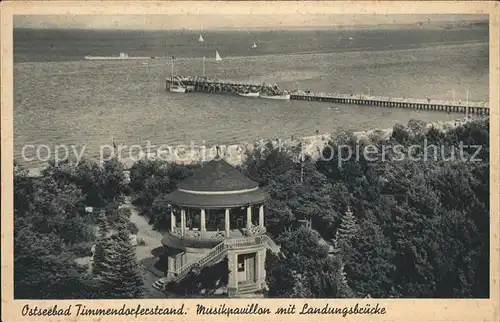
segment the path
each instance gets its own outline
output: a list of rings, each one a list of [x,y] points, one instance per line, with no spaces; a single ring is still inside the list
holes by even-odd
[[[127,196],[123,205],[127,207],[131,210],[131,214],[130,221],[136,225],[139,230],[138,235],[137,233],[138,240],[143,240],[145,244],[136,246],[136,254],[138,262],[140,262],[143,270],[143,275],[146,291],[146,298],[165,298],[165,294],[153,288],[152,284],[159,278],[157,269],[154,274],[152,266],[158,259],[153,253],[154,250],[163,247],[161,243],[162,235],[161,233],[154,230],[145,217],[141,216],[138,210],[131,202],[130,197]]]
[[[139,230],[138,235],[137,233],[138,240],[144,240],[145,244],[144,246],[138,246],[137,251],[137,255],[139,261],[147,257],[151,256],[151,251],[154,249],[162,246],[161,242],[162,236],[160,232],[153,230],[152,226],[148,222],[146,218],[140,215],[138,210],[131,202],[130,197],[127,197],[123,205],[127,207],[131,210],[131,214],[130,221],[136,225]]]

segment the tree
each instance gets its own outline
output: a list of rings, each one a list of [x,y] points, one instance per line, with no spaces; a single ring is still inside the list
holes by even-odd
[[[408,121],[408,130],[410,131],[413,136],[421,137],[425,135],[427,131],[426,125],[427,126],[426,122],[420,120],[412,119]]]
[[[337,231],[335,236],[334,245],[335,248],[338,253],[339,257],[345,261],[349,259],[350,251],[352,247],[351,242],[355,235],[357,227],[356,226],[356,220],[349,206],[348,209],[344,214],[341,219],[340,226]]]
[[[384,235],[381,228],[373,214],[369,214],[364,220],[360,222],[358,230],[352,241],[351,256],[349,263],[345,265],[348,278],[352,281],[351,285],[360,298],[369,294],[374,297],[381,298],[390,296],[390,290],[392,285],[392,279],[395,267],[392,261],[395,256],[390,240]]]
[[[299,152],[290,147],[275,148],[272,144],[268,144],[262,149],[254,149],[249,155],[244,168],[249,176],[263,184],[263,189],[270,194],[271,199],[266,205],[267,211],[266,216],[268,223],[268,231],[272,234],[277,234],[287,227],[293,226],[299,220],[312,220],[316,225],[316,216],[321,213],[325,217],[334,220],[339,217],[331,201],[331,193],[332,187],[325,176],[316,169],[315,162],[308,157],[298,163],[294,153]]]
[[[162,194],[155,198],[151,207],[151,217],[154,227],[157,228],[169,229],[170,225],[170,221],[171,217],[170,214],[172,207],[169,200],[166,199],[166,195]]]
[[[87,204],[101,206],[120,201],[123,187],[123,170],[116,160],[112,160],[101,167],[90,161],[75,167],[66,162],[58,165],[53,164],[43,171],[41,178],[28,178],[26,170],[16,167],[14,175],[15,191],[15,222],[14,226],[15,242],[15,262],[14,269],[16,298],[52,298],[94,298],[99,296],[97,280],[87,272],[87,268],[77,263],[76,253],[78,249],[90,249],[90,245],[85,244],[94,242],[94,217],[84,211]],[[104,238],[99,243],[101,247],[97,247],[96,262],[93,266],[95,271],[100,274],[104,269],[101,264],[106,262],[102,258],[106,257],[107,244],[112,244],[111,240]],[[131,214],[125,210],[112,207],[114,212],[128,219]],[[104,225],[105,220],[101,219],[101,230],[107,229]],[[135,253],[132,258],[135,262]]]
[[[247,175],[252,179],[264,186],[268,184],[270,180],[274,179],[275,177],[285,173],[290,169],[294,167],[294,161],[293,159],[297,152],[288,146],[275,146],[270,141],[263,146],[256,146],[251,150],[247,151],[247,157],[244,163],[243,168]]]
[[[344,268],[344,264],[340,256],[332,257],[331,256],[322,261],[322,266],[318,267],[312,276],[310,283],[310,288],[315,291],[313,297],[322,298],[350,298],[355,296],[349,285]]]
[[[86,273],[87,268],[78,264],[70,246],[90,240],[92,236],[92,231],[83,210],[82,203],[84,197],[79,189],[64,176],[52,176],[46,174],[40,178],[29,178],[26,171],[16,166],[14,174],[14,290],[15,298],[33,299],[60,299],[93,298],[97,295],[94,280]]]
[[[336,192],[332,200],[335,210],[344,203],[354,205],[360,225],[348,248],[351,258],[344,264],[349,283],[360,297],[369,293],[378,297],[487,297],[489,293],[488,270],[489,244],[489,127],[487,120],[479,120],[452,129],[426,128],[422,122],[409,122],[408,128],[397,124],[389,140],[373,137],[360,144],[373,144],[379,148],[385,146],[388,152],[384,162],[352,158],[342,163],[341,167],[334,161],[317,161],[318,168],[333,185]],[[478,161],[471,162],[466,159],[475,151],[464,150],[466,160],[441,160],[433,155],[426,161],[406,158],[398,159],[394,149],[397,145],[407,157],[410,145],[420,145],[420,149],[413,150],[413,156],[422,157],[424,138],[431,144],[441,144],[448,156],[454,150],[457,154],[460,141],[465,145],[481,145]],[[334,144],[340,140],[355,150],[357,144],[343,137],[332,140]],[[329,227],[340,227],[339,219],[333,223],[327,220]],[[324,229],[327,235],[331,230]]]
[[[98,237],[96,243],[93,259],[92,273],[96,278],[97,280],[102,281],[105,275],[104,270],[111,268],[106,263],[110,256],[113,245],[111,237],[109,228],[108,221],[104,213],[101,213],[99,217],[98,224]]]
[[[169,219],[163,210],[169,206],[163,202],[164,196],[169,193],[175,190],[177,183],[192,175],[193,171],[196,167],[191,166],[177,165],[173,163],[169,163],[159,160],[139,160],[131,169],[130,175],[131,179],[131,186],[134,193],[134,203],[141,209],[143,214],[149,216],[151,222],[156,228],[169,227],[165,226]],[[157,208],[161,208],[159,211]]]
[[[141,270],[136,258],[135,249],[130,240],[130,233],[127,226],[128,220],[120,216],[116,223],[117,232],[112,235],[110,248],[105,259],[102,263],[102,267],[99,273],[101,277],[102,292],[105,298],[125,299],[128,298],[143,298],[145,290]]]
[[[400,124],[396,124],[393,128],[393,130],[391,138],[397,142],[397,143],[404,144],[406,143],[410,136],[410,134],[408,130],[405,126]]]
[[[44,177],[51,177],[61,183],[73,183],[80,189],[85,196],[85,202],[87,206],[101,208],[110,203],[121,201],[123,195],[126,191],[128,185],[125,180],[124,168],[121,162],[116,158],[112,158],[101,165],[92,160],[84,159],[76,166],[72,165],[67,160],[56,165],[53,161],[44,172]]]
[[[269,295],[273,297],[288,297],[315,298],[319,297],[330,298],[350,297],[352,293],[343,274],[343,266],[340,260],[332,258],[328,255],[328,251],[327,247],[319,244],[319,238],[318,234],[311,230],[302,227],[296,230],[287,229],[276,238],[276,242],[281,245],[281,250],[285,256],[277,258],[271,255],[266,263],[268,272],[267,277],[267,282],[269,286]]]
[[[88,206],[100,208],[111,202],[120,201],[126,189],[127,184],[125,180],[124,169],[122,163],[116,158],[112,159],[104,162],[102,166],[93,161],[87,160],[83,160],[79,163],[75,174],[72,179],[82,190],[86,196],[86,202]]]
[[[29,211],[29,207],[31,202],[31,198],[34,189],[32,180],[28,176],[28,171],[20,167],[14,162],[14,166],[13,181],[14,208],[20,213],[24,214]]]
[[[85,267],[75,263],[75,256],[67,251],[62,240],[53,233],[39,233],[32,230],[18,219],[15,224],[14,239],[14,295],[16,299],[76,299],[93,298],[96,290],[91,280],[87,275]]]
[[[92,232],[89,222],[90,219],[84,211],[83,201],[85,198],[80,189],[73,183],[64,181],[60,182],[54,177],[50,176],[41,178],[34,183],[33,192],[27,197],[28,205],[20,206],[22,210],[26,208],[30,210],[18,212],[18,216],[25,216],[32,226],[35,231],[42,233],[49,233],[53,232],[63,239],[64,243],[71,244],[92,240]]]

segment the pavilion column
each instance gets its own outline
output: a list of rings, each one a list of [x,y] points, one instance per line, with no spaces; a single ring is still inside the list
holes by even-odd
[[[175,216],[173,208],[172,207],[170,215],[171,219],[170,218],[171,222],[171,231],[173,231],[176,226],[176,216]]]
[[[229,296],[232,296],[236,294],[238,289],[238,268],[237,253],[231,250],[229,250],[227,255],[228,261],[228,270],[229,272],[227,288],[228,286],[228,292]]]
[[[186,213],[184,209],[182,209],[181,212],[181,235],[183,236],[185,234],[186,226]]]
[[[252,208],[253,207],[249,206],[247,208],[247,216],[246,227],[247,231],[249,231],[252,225]]]
[[[260,205],[259,210],[259,225],[262,229],[264,226],[264,205]]]
[[[205,213],[205,209],[201,209],[200,218],[200,230],[201,232],[205,232],[206,230]]]
[[[230,210],[231,209],[227,208],[225,210],[225,231],[226,237],[229,237],[230,235]]]
[[[266,276],[265,262],[266,256],[266,250],[264,249],[260,249],[260,250],[256,252],[256,270],[255,268],[256,279],[255,279],[257,284],[260,289],[264,288],[265,284]]]
[[[174,257],[173,259],[172,255],[169,255],[168,258],[168,272],[171,273],[175,272],[176,271],[175,262]]]

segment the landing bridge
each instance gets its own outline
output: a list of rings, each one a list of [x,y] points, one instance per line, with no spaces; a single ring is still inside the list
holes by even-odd
[[[419,110],[452,112],[461,113],[466,113],[467,108],[469,114],[480,115],[489,115],[489,106],[487,101],[475,102],[471,101],[467,102],[429,99],[401,98],[362,95],[348,94],[339,94],[302,92],[298,91],[291,94],[290,99],[298,100],[326,102],[346,104],[377,106],[400,108],[410,108]]]
[[[279,91],[276,85],[274,86],[268,85],[264,83],[246,83],[234,81],[228,81],[199,76],[193,77],[187,77],[177,76],[172,79],[166,79],[166,90],[168,90],[171,84],[180,85],[186,87],[187,92],[224,93],[232,93],[234,94],[244,92]]]
[[[466,112],[471,115],[489,115],[489,105],[487,101],[466,101],[425,99],[387,97],[355,94],[325,93],[316,93],[308,91],[287,91],[290,95],[291,100],[313,101],[346,104],[389,107],[392,108],[408,108],[420,110],[452,112],[465,114]],[[187,92],[224,93],[260,92],[270,94],[279,94],[285,92],[276,85],[271,85],[263,83],[254,83],[215,79],[197,76],[193,77],[189,76],[177,76],[172,79],[166,79],[166,89],[168,90],[171,84],[179,84],[185,87]]]

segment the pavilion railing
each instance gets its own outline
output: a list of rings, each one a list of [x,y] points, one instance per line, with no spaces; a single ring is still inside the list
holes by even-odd
[[[250,236],[254,236],[263,234],[267,231],[265,227],[262,227],[257,225],[255,226],[251,226],[250,229],[245,231],[245,235]]]
[[[183,236],[180,227],[173,227],[170,233],[175,236],[196,239],[221,240],[227,238],[225,231],[202,231],[195,229],[190,229],[186,228]],[[244,235],[249,237],[261,235],[266,233],[266,228],[258,225],[250,226],[250,229],[243,228]]]

